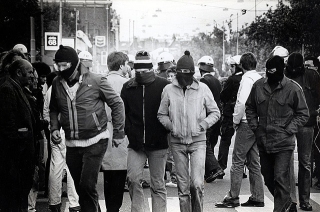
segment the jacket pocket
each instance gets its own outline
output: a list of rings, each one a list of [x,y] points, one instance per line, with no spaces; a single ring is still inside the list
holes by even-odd
[[[99,131],[101,130],[101,128],[98,118],[97,114],[94,112],[92,114],[94,122],[95,122],[96,126]]]

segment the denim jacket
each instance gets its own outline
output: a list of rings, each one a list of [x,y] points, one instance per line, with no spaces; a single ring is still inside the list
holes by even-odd
[[[170,130],[173,137],[172,142],[187,144],[198,141],[206,140],[206,130],[220,119],[220,112],[211,92],[207,85],[194,79],[193,83],[184,91],[179,85],[177,80],[175,78],[172,83],[166,86],[163,91],[160,107],[158,111],[158,120],[164,125],[166,129]],[[201,131],[201,127],[205,130]]]
[[[253,86],[249,97],[246,103],[246,110],[247,120],[250,127],[255,133],[258,146],[260,151],[263,151],[269,153],[273,153],[286,150],[294,150],[295,146],[295,141],[294,134],[298,132],[298,127],[303,126],[308,121],[309,115],[307,104],[301,87],[294,81],[284,77],[278,86],[272,91],[271,90],[266,78],[258,80]]]

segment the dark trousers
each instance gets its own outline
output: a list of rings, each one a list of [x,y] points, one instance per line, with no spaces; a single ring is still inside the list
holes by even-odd
[[[288,150],[286,151],[282,151],[275,153],[268,153],[260,151],[259,154],[260,156],[261,172],[264,177],[265,184],[271,193],[274,197],[274,212],[281,212],[290,206],[291,202],[290,191],[290,177],[289,173],[290,161],[294,150]]]
[[[4,160],[0,160],[0,211],[7,212],[28,212],[28,195],[32,187],[34,171],[35,169],[34,156],[30,155],[29,150],[24,150],[24,151],[17,153],[18,151],[13,153],[11,152],[0,152],[1,156],[5,156]]]
[[[205,175],[207,176],[213,171],[214,171],[221,168],[214,154],[214,149],[217,143],[219,134],[220,134],[220,121],[218,121],[218,122],[208,129],[206,135],[207,139],[206,146],[206,151],[205,170]]]
[[[102,160],[106,151],[108,139],[102,139],[97,143],[87,147],[67,147],[66,160],[69,169],[72,177],[74,181],[76,190],[79,196],[79,202],[82,211],[89,212],[96,212],[100,211],[98,199],[98,193],[96,189],[99,171],[100,171]]]
[[[105,170],[107,171],[103,171],[104,177],[104,191],[105,201],[107,212],[119,212],[120,208],[122,205],[124,189],[126,179],[127,171],[128,170]]]
[[[228,117],[224,116],[222,119],[221,124],[221,136],[219,150],[218,157],[218,161],[220,166],[224,171],[227,167],[227,166],[229,150],[231,143],[232,136],[233,136],[235,131],[233,127],[233,117]]]

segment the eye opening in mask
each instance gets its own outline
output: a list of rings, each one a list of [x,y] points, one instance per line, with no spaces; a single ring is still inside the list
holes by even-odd
[[[191,73],[191,70],[187,69],[178,69],[175,71],[182,73]]]
[[[71,62],[59,62],[52,64],[54,65],[54,69],[57,71],[63,71],[69,69],[71,66]]]

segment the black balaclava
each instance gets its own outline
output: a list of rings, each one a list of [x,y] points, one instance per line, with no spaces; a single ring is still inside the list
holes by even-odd
[[[176,77],[177,80],[181,87],[183,88],[187,86],[192,84],[193,80],[193,77],[194,73],[185,73],[177,72]]]
[[[290,78],[295,78],[304,74],[305,70],[304,65],[304,61],[303,56],[299,53],[293,52],[295,53],[290,54],[288,58],[286,69],[286,75]]]
[[[155,80],[155,75],[153,71],[148,71],[150,72],[136,72],[135,75],[135,81],[140,84],[144,85],[152,82]]]
[[[187,86],[192,84],[193,80],[193,76],[195,72],[195,69],[193,59],[189,51],[185,50],[184,54],[177,62],[176,70],[177,72],[176,78],[181,87],[184,88]],[[190,70],[190,73],[182,73],[181,69],[185,69]]]
[[[279,56],[273,56],[267,60],[266,65],[266,73],[268,84],[272,87],[273,87],[277,86],[279,82],[283,79],[284,75],[284,67],[285,67],[283,58]]]

